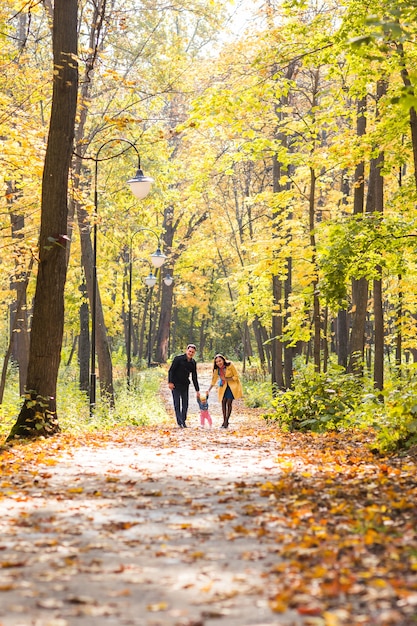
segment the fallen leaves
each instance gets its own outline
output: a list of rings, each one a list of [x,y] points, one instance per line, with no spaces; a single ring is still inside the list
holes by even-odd
[[[175,428],[153,427],[92,434],[77,439],[67,435],[27,445],[16,445],[1,454],[0,515],[0,624],[8,626],[7,614],[30,612],[36,618],[48,612],[50,623],[70,623],[74,616],[85,616],[101,625],[109,618],[135,622],[139,607],[168,626],[178,623],[204,624],[204,620],[219,619],[227,626],[229,616],[243,615],[247,623],[279,624],[282,616],[304,626],[413,625],[417,611],[417,497],[416,467],[412,459],[376,458],[359,434],[348,433],[327,435],[287,434],[256,421],[242,421],[237,429],[228,433],[204,432],[189,427],[186,436]]]

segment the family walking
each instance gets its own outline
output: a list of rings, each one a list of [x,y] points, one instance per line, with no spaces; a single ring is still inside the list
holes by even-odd
[[[240,379],[235,365],[221,354],[216,354],[214,360],[211,384],[205,394],[200,392],[197,371],[197,365],[194,359],[197,347],[193,344],[189,344],[184,354],[176,356],[173,360],[168,372],[168,385],[172,392],[173,402],[177,424],[181,428],[187,428],[186,422],[189,402],[189,396],[190,374],[196,393],[196,397],[200,410],[200,425],[204,426],[206,420],[211,428],[212,418],[208,409],[208,398],[212,388],[217,386],[218,397],[222,407],[223,421],[221,428],[228,429],[233,400],[243,397],[243,391]]]

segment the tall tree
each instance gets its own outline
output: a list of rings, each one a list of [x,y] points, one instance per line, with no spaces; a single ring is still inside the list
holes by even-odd
[[[61,355],[64,321],[64,291],[67,267],[66,249],[68,206],[67,202],[68,176],[72,153],[78,88],[77,41],[77,0],[55,0],[53,20],[53,84],[51,113],[42,184],[41,224],[39,242],[39,261],[34,304],[25,399],[18,418],[9,435],[8,440],[17,436],[28,438],[42,435],[47,436],[57,432],[59,428],[56,404],[57,378]]]
[[[379,264],[377,267],[377,276],[374,280],[373,285],[374,315],[375,338],[374,377],[374,384],[377,390],[382,391],[384,386],[384,324],[383,307],[382,284],[382,269]],[[380,150],[376,159],[375,207],[375,211],[380,214],[381,220],[384,208],[384,179],[382,170],[384,163],[384,152]],[[381,79],[377,83],[377,91],[376,95],[377,101],[376,116],[380,118],[380,110],[379,105],[381,98],[386,95],[388,87],[386,80]]]
[[[365,343],[365,325],[368,302],[368,281],[366,277],[362,277],[359,279],[352,279],[352,324],[350,337],[349,352],[348,371],[362,374],[363,370],[364,347]],[[365,165],[362,157],[355,169],[354,178],[353,214],[357,216],[362,216],[364,211]],[[358,139],[363,138],[366,132],[366,96],[357,101],[357,107],[356,130]]]

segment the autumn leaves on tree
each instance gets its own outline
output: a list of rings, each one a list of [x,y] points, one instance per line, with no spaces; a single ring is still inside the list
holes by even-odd
[[[135,239],[133,355],[139,365],[149,353],[156,362],[164,362],[192,338],[198,342],[203,360],[219,347],[233,358],[258,360],[277,392],[292,387],[295,356],[314,363],[315,373],[327,370],[334,361],[361,378],[370,372],[377,392],[384,393],[388,354],[394,349],[397,368],[416,355],[414,237],[417,141],[413,78],[415,62],[415,7],[406,3],[326,3],[320,7],[290,2],[275,8],[269,3],[260,6],[249,29],[217,38],[225,30],[227,7],[219,3],[188,3],[186,10],[174,2],[171,8],[143,5],[139,17],[133,0],[108,4],[105,0],[81,3],[75,16],[73,5],[4,3],[0,15],[4,33],[2,91],[5,95],[1,122],[5,189],[3,227],[4,247],[11,227],[13,256],[3,265],[10,282],[2,285],[4,304],[18,311],[22,301],[30,314],[18,330],[32,341],[6,342],[3,350],[19,363],[27,395],[20,420],[35,433],[56,430],[56,384],[63,340],[65,349],[77,336],[85,388],[88,333],[80,333],[80,308],[91,298],[92,270],[91,229],[95,222],[99,228],[98,290],[100,319],[97,348],[102,394],[113,396],[113,350],[127,351],[126,252],[130,234],[144,225],[157,233],[168,257],[164,270],[176,278],[169,287],[160,279],[150,300],[143,283],[144,263],[154,243],[144,235]],[[99,171],[100,215],[94,212],[91,159],[104,142],[122,136],[134,142],[155,182],[152,194],[140,203],[133,200],[124,184],[133,163],[128,151],[116,159],[110,150]],[[54,54],[54,74],[50,81],[50,48]],[[67,24],[60,33],[62,9]],[[77,88],[77,63],[82,78]],[[72,240],[62,246],[62,235]]]

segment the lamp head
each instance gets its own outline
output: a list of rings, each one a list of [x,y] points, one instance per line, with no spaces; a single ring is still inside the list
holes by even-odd
[[[151,288],[154,287],[157,281],[157,277],[151,272],[150,273],[144,280],[145,284],[149,287]]]
[[[160,268],[163,264],[167,258],[165,254],[162,253],[159,247],[158,248],[151,256],[151,261],[154,267],[156,268]]]
[[[138,167],[135,177],[127,181],[130,187],[132,192],[136,198],[141,199],[145,198],[149,193],[154,179],[150,177],[144,175],[142,170]]]
[[[174,280],[172,276],[168,274],[168,275],[165,276],[163,280],[166,286],[170,286],[173,282],[173,280]]]

